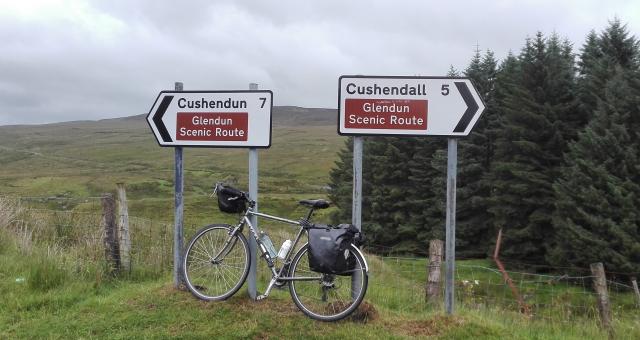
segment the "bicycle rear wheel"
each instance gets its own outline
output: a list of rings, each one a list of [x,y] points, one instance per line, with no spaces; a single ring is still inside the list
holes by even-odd
[[[233,236],[229,235],[232,227],[228,225],[209,225],[198,231],[192,239],[186,249],[183,261],[183,272],[187,287],[193,295],[200,299],[210,301],[224,300],[236,293],[240,288],[246,279],[249,271],[250,260],[248,244],[243,234],[239,233]]]
[[[290,267],[289,276],[299,278],[303,277],[308,279],[289,281],[290,293],[294,302],[299,309],[311,318],[322,321],[337,321],[351,314],[361,303],[366,293],[368,282],[365,260],[355,246],[350,245],[348,249],[348,256],[355,256],[356,264],[352,274],[348,276],[318,273],[310,270],[307,253],[308,249],[308,243],[295,254]],[[355,280],[352,288],[352,275],[356,275],[361,280]]]

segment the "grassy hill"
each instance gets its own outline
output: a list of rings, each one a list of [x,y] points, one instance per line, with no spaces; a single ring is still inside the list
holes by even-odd
[[[163,148],[158,146],[145,120],[145,114],[131,117],[93,121],[80,121],[41,125],[0,126],[0,194],[19,196],[95,197],[104,192],[113,191],[116,183],[123,182],[127,185],[129,198],[132,202],[131,214],[169,220],[173,200],[173,148]],[[266,208],[270,207],[281,213],[294,208],[296,199],[325,195],[325,187],[338,150],[343,146],[344,137],[338,136],[335,129],[336,110],[285,107],[274,107],[272,148],[259,151],[260,197]],[[248,155],[247,149],[216,149],[186,148],[184,154],[185,178],[185,200],[189,218],[204,219],[202,207],[211,213],[211,202],[207,197],[213,182],[222,180],[237,183],[239,187],[247,189]]]
[[[229,301],[218,303],[203,303],[185,292],[174,290],[170,285],[171,223],[161,233],[162,222],[173,221],[173,149],[158,147],[142,115],[122,118],[28,126],[0,126],[0,338],[201,338],[399,338],[580,339],[603,338],[608,335],[598,327],[593,297],[584,286],[529,282],[522,289],[542,300],[544,314],[527,317],[518,313],[500,276],[487,260],[459,261],[456,281],[459,303],[454,317],[443,316],[441,306],[427,306],[423,301],[426,259],[383,258],[367,254],[371,272],[366,300],[378,313],[366,323],[350,320],[331,324],[315,322],[296,310],[287,291],[277,291],[267,301],[251,302],[243,289]],[[276,107],[275,111],[272,148],[260,151],[260,210],[297,218],[305,213],[296,204],[298,199],[325,196],[329,173],[345,140],[335,132],[335,110]],[[245,149],[195,149],[185,149],[185,234],[188,238],[196,227],[211,222],[233,222],[234,216],[223,216],[208,196],[212,182],[225,180],[246,189],[248,153]],[[116,182],[127,183],[130,215],[152,219],[132,219],[134,271],[119,278],[112,278],[105,274],[98,195],[114,190]],[[625,305],[615,304],[616,337],[634,339],[640,336],[640,323],[633,308],[633,294],[625,294]],[[62,199],[29,202],[35,205],[43,204],[55,210],[26,209],[21,215],[9,216],[10,209],[3,205],[3,195],[18,197],[57,197]],[[277,245],[291,236],[291,230],[277,229],[271,235]],[[573,315],[575,301],[589,307],[589,315]],[[261,265],[258,289],[263,290],[266,283],[266,267]],[[477,280],[479,286],[464,286],[462,280]],[[319,214],[319,220],[331,213],[330,209]],[[71,213],[57,210],[75,208]],[[486,269],[478,274],[479,266]]]

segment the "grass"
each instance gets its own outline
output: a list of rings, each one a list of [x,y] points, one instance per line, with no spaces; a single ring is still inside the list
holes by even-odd
[[[389,339],[422,338],[465,339],[472,338],[495,339],[594,339],[606,337],[594,318],[575,316],[569,320],[549,318],[530,318],[498,304],[479,306],[459,291],[455,317],[443,316],[441,306],[428,306],[423,303],[423,289],[426,262],[419,260],[367,256],[371,272],[366,302],[375,308],[377,316],[365,323],[348,320],[336,323],[320,323],[307,318],[293,304],[287,290],[276,290],[266,301],[254,302],[247,298],[245,288],[228,301],[216,303],[204,303],[192,297],[189,293],[172,289],[170,274],[151,265],[144,267],[137,266],[131,274],[116,279],[105,275],[99,261],[89,268],[73,263],[75,245],[55,248],[50,241],[37,241],[24,248],[11,229],[0,229],[0,294],[3,302],[0,306],[0,338],[50,338],[54,339],[79,338],[257,338],[382,338]],[[615,316],[618,337],[631,339],[640,337],[640,320],[632,314],[624,313]],[[464,270],[477,266],[490,266],[485,260],[457,261],[463,275],[471,275],[482,280],[488,279],[490,273],[479,275]],[[283,229],[272,235],[279,240],[288,237],[291,233]],[[263,284],[266,280],[265,267],[261,266],[260,279]]]
[[[168,218],[163,212],[173,205],[173,149],[158,147],[145,122],[141,119],[131,120],[112,120],[101,122],[80,122],[40,126],[0,127],[0,175],[1,193],[16,196],[31,196],[90,197],[113,191],[117,182],[127,183],[129,200],[145,202],[150,199],[156,200],[158,208],[152,216],[152,211],[142,210],[143,217]],[[300,197],[324,196],[329,172],[336,158],[336,153],[343,145],[344,138],[335,134],[335,126],[285,126],[274,128],[272,148],[260,151],[260,193],[266,195],[296,195]],[[185,201],[198,200],[206,196],[214,182],[222,180],[233,182],[246,189],[248,156],[245,149],[210,149],[188,148],[184,151],[185,173]]]
[[[607,336],[594,323],[580,320],[564,324],[528,320],[520,315],[499,309],[482,311],[459,309],[454,317],[447,317],[437,310],[425,310],[413,313],[399,312],[374,304],[379,312],[378,318],[365,324],[347,320],[336,323],[322,323],[311,320],[300,313],[286,295],[280,294],[260,302],[250,301],[242,291],[228,301],[215,303],[205,303],[197,300],[188,293],[174,290],[169,283],[169,276],[160,279],[137,282],[119,281],[102,285],[98,288],[82,282],[73,282],[46,292],[35,292],[23,285],[12,288],[0,312],[0,338],[156,338],[176,337],[185,338],[346,338],[396,338],[433,337],[447,339],[481,338],[486,339],[595,339]],[[627,326],[619,331],[620,338],[635,338],[638,334],[637,324],[635,330]]]
[[[503,285],[487,260],[458,261],[456,314],[450,317],[443,315],[441,306],[424,305],[425,259],[382,258],[371,255],[367,257],[371,271],[366,301],[375,308],[378,316],[365,324],[351,320],[335,323],[322,323],[311,320],[296,309],[286,291],[276,291],[266,301],[254,302],[247,298],[244,288],[229,301],[218,303],[203,303],[185,292],[174,290],[170,284],[171,224],[173,220],[173,153],[171,149],[158,147],[141,118],[97,122],[82,122],[24,127],[0,127],[0,195],[56,197],[52,199],[22,200],[22,205],[45,210],[23,209],[13,200],[0,199],[0,338],[184,338],[357,338],[530,339],[598,339],[608,336],[598,326],[589,295],[573,284],[524,284],[519,288],[546,313],[527,317],[517,312]],[[325,186],[337,152],[343,145],[344,138],[335,134],[335,126],[280,126],[273,130],[273,148],[260,151],[260,211],[296,219],[307,212],[295,203],[301,198],[326,197]],[[220,213],[208,194],[212,182],[223,180],[247,188],[247,152],[239,149],[185,149],[185,234],[187,238],[203,225],[211,223],[236,223],[236,217]],[[131,218],[133,271],[116,278],[106,275],[99,224],[100,194],[114,190],[116,182],[126,182]],[[640,322],[632,298],[617,296],[614,315],[616,333],[619,338],[640,338]],[[267,230],[277,247],[287,238],[292,239],[294,229],[262,220],[260,226]],[[591,313],[568,314],[570,304],[590,305]],[[265,267],[260,266],[258,290],[264,290],[268,274]],[[315,220],[326,220],[331,210],[320,211]],[[478,280],[478,285],[464,286],[463,279]]]

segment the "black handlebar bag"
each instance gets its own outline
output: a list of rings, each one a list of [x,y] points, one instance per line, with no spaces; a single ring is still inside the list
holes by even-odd
[[[312,271],[327,274],[334,274],[347,276],[351,276],[356,266],[356,258],[352,253],[348,251],[349,244],[360,245],[362,238],[361,233],[353,225],[347,224],[342,224],[335,227],[324,225],[315,225],[308,230],[309,246],[308,256],[309,266]]]
[[[220,211],[227,213],[242,213],[246,208],[246,199],[242,196],[242,192],[238,190],[231,187],[227,187],[220,185],[217,189],[218,206]]]

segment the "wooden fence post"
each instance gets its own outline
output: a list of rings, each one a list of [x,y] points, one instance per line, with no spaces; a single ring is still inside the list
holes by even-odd
[[[120,268],[120,258],[116,224],[115,207],[115,201],[113,195],[110,193],[106,193],[101,197],[102,211],[102,225],[104,229],[104,238],[105,254],[108,270],[113,275],[117,275]]]
[[[639,290],[637,281],[635,277],[633,277],[631,281],[632,281],[632,285],[635,293],[637,305],[640,309],[640,290]]]
[[[608,294],[606,277],[603,264],[601,263],[592,263],[590,267],[593,277],[594,288],[597,294],[598,307],[603,327],[608,330],[611,338],[613,331],[611,324],[611,314],[610,303]]]
[[[425,302],[429,304],[437,304],[440,302],[441,290],[441,267],[443,252],[443,240],[431,240],[429,244],[429,261],[427,271],[428,272],[426,289]]]
[[[131,247],[131,243],[129,225],[129,221],[128,208],[126,196],[126,191],[124,183],[117,183],[118,203],[118,213],[119,217],[118,221],[119,243],[122,268],[125,272],[130,273],[131,271],[131,259],[130,255]]]

